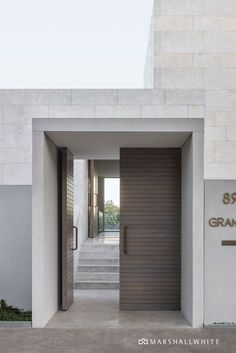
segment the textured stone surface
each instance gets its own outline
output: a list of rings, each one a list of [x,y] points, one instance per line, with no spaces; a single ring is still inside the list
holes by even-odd
[[[236,142],[235,129],[229,129],[236,126],[236,0],[200,0],[154,0],[154,7],[151,23],[145,73],[145,84],[149,89],[60,89],[0,90],[0,183],[7,182],[8,174],[11,182],[16,177],[10,177],[10,164],[20,164],[19,173],[16,167],[14,173],[19,174],[19,180],[23,180],[22,164],[26,163],[28,172],[24,177],[29,181],[29,165],[31,161],[31,118],[153,118],[157,117],[170,118],[180,117],[191,118],[205,118],[206,134],[205,152],[206,160],[205,176],[218,177],[217,170],[218,165],[220,176],[227,174],[227,168],[223,175],[221,166],[224,161],[224,153],[228,153],[228,143]],[[236,178],[236,166],[230,157],[229,175]]]
[[[125,89],[123,90],[119,90],[119,94],[118,103],[121,105],[127,105],[152,104],[164,104],[164,92],[161,90],[154,90],[148,89],[144,90],[140,89]]]
[[[199,53],[204,52],[204,33],[202,32],[194,32],[196,31],[188,32],[178,32],[172,31],[174,32],[162,32],[161,35],[161,48],[163,53]],[[207,38],[206,44],[207,42],[208,46],[214,48],[214,44],[211,43],[210,38]]]
[[[224,0],[223,5],[221,0],[205,0],[205,15],[212,16],[236,16],[236,4],[235,0]]]
[[[21,90],[13,89],[8,90],[1,89],[0,92],[0,105],[10,105],[25,104],[25,90]]]
[[[190,68],[163,68],[161,74],[161,87],[164,89],[203,89],[205,85],[204,74],[204,70],[202,69]]]
[[[146,327],[144,319],[139,321],[142,327],[137,329],[129,328],[105,328],[97,327],[73,329],[69,328],[59,329],[26,329],[22,330],[6,329],[0,331],[0,348],[2,352],[7,353],[66,353],[75,353],[79,352],[88,353],[108,353],[112,352],[117,353],[123,352],[130,353],[142,352],[144,351],[152,353],[157,352],[168,353],[177,352],[181,352],[185,353],[194,352],[202,353],[206,352],[213,353],[234,353],[236,341],[234,329],[215,328],[199,329],[190,330],[181,328],[177,330],[168,328],[162,329],[154,327],[150,318],[147,321],[151,327]],[[161,345],[152,344],[146,345],[138,345],[139,338],[158,339],[174,338],[190,340],[203,338],[204,339],[219,339],[219,345],[188,345],[190,344],[169,345],[165,344]],[[137,322],[138,320],[132,321]]]
[[[33,89],[31,90],[26,90],[26,101],[25,99],[26,104],[32,105],[37,104],[71,104],[72,100],[72,91],[68,89]]]
[[[205,103],[205,94],[204,90],[197,90],[187,89],[183,90],[177,89],[168,89],[170,90],[165,90],[165,103],[168,105],[185,105],[183,104],[192,105],[204,105]]]
[[[190,15],[202,15],[204,12],[204,0],[155,0],[155,2],[161,1],[161,14],[164,15],[185,15],[183,16]]]
[[[117,104],[118,102],[118,90],[99,89],[95,89],[87,90],[79,89],[81,90],[72,90],[72,104],[79,104],[90,105],[97,104],[95,105],[101,104],[106,105]]]

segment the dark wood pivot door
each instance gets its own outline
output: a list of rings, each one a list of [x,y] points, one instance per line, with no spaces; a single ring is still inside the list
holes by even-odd
[[[61,204],[62,208],[62,299],[62,310],[66,310],[70,307],[73,302],[73,277],[74,273],[73,264],[73,250],[74,246],[73,237],[73,224],[74,202],[74,187],[73,164],[73,156],[71,152],[66,148],[61,148],[61,172],[62,200]]]
[[[181,236],[181,150],[176,148],[121,148],[120,153],[121,214],[120,243],[120,310],[180,310],[180,282],[181,256],[180,252]]]

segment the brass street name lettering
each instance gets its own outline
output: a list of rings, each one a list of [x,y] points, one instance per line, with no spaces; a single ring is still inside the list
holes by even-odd
[[[228,227],[226,226],[232,227],[236,227],[236,219],[234,219],[218,217],[219,218],[210,218],[209,221],[209,226],[212,227]]]

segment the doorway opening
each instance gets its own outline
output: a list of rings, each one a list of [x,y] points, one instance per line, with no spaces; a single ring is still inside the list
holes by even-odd
[[[88,164],[92,161],[92,169],[96,170],[96,158],[120,159],[121,169],[121,235],[120,254],[113,255],[113,251],[106,242],[100,241],[97,221],[99,198],[96,191],[99,173],[92,175],[89,171],[89,189],[87,193],[91,215],[89,219],[89,237],[80,245],[81,263],[83,271],[78,271],[81,280],[87,271],[97,280],[97,273],[105,273],[103,249],[95,258],[93,247],[108,246],[106,250],[106,258],[109,253],[110,266],[119,268],[118,273],[114,270],[115,276],[121,275],[120,295],[123,299],[121,310],[129,310],[128,314],[119,310],[116,306],[114,321],[122,325],[125,317],[129,317],[132,322],[134,317],[132,311],[142,304],[142,311],[149,310],[148,318],[150,322],[150,315],[158,320],[163,316],[156,310],[157,304],[165,309],[166,293],[158,297],[158,303],[153,302],[153,294],[162,285],[164,291],[168,290],[168,299],[178,293],[177,302],[181,301],[181,309],[178,313],[178,318],[185,318],[195,327],[202,324],[202,291],[195,291],[194,287],[202,288],[202,241],[201,222],[203,218],[202,206],[203,194],[202,154],[203,124],[190,120],[187,125],[180,119],[174,119],[173,124],[159,119],[145,120],[139,119],[136,123],[134,131],[130,120],[106,120],[97,127],[96,123],[83,119],[63,120],[52,122],[46,119],[43,126],[41,120],[34,124],[33,143],[33,249],[33,327],[43,327],[57,310],[59,303],[57,289],[61,290],[58,266],[59,252],[55,252],[55,244],[58,240],[60,215],[57,211],[58,201],[58,184],[57,180],[58,158],[57,149],[67,146],[76,159],[86,160]],[[69,325],[71,313],[79,319],[80,312],[74,313],[78,302],[74,301],[73,308],[66,312],[58,312],[55,318],[63,316]],[[94,323],[92,315],[98,315],[97,323],[101,323],[101,306],[96,304],[97,311],[92,313],[89,323]],[[73,238],[72,227],[66,227],[65,239]],[[66,177],[68,200],[72,193],[70,180]],[[176,260],[179,256],[181,246],[181,266],[175,271]],[[83,306],[87,316],[90,304],[86,298]],[[70,282],[66,282],[67,293],[73,289]],[[137,323],[145,314],[137,312]],[[181,199],[181,220],[177,205]],[[152,149],[152,155],[146,155],[146,148]],[[73,244],[68,244],[68,250],[74,251]],[[169,237],[169,244],[159,242]],[[53,304],[42,310],[47,302]],[[141,282],[141,291],[137,284],[137,279]],[[182,166],[177,163],[181,155]],[[157,234],[154,245],[151,239]],[[67,163],[68,174],[72,170]],[[94,299],[99,304],[99,295]],[[89,283],[85,279],[84,289]],[[181,273],[181,294],[179,287]],[[166,282],[166,272],[170,274]],[[96,271],[94,266],[99,267],[100,271]],[[163,256],[163,251],[170,254]],[[47,265],[47,272],[42,271]],[[181,244],[179,241],[180,233],[181,229]],[[111,177],[106,173],[103,177]],[[85,319],[80,324],[85,325]],[[85,207],[88,211],[88,202]],[[196,264],[196,258],[200,259]],[[107,127],[109,121],[111,126]]]
[[[116,233],[120,231],[120,179],[118,178],[104,178],[104,231],[105,233],[110,232],[116,232]]]

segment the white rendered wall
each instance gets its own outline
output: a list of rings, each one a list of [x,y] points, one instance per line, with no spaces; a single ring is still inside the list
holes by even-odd
[[[32,295],[31,291],[32,285],[32,238],[31,234],[32,224],[32,186],[14,186],[0,186],[0,298],[5,299],[9,305],[17,306],[18,308],[31,310],[32,306]]]
[[[33,187],[39,191],[33,194],[33,231],[35,235],[32,241],[33,254],[32,263],[32,297],[33,327],[43,327],[52,316],[58,309],[58,232],[58,184],[57,180],[58,156],[57,148],[42,132],[34,134],[34,151],[38,148],[44,153],[38,154],[36,151],[34,155],[36,168],[33,173]],[[38,223],[35,219],[36,217],[40,222]]]
[[[222,246],[222,240],[235,240],[235,227],[209,227],[209,218],[223,217],[225,219],[235,219],[236,204],[223,204],[223,196],[225,192],[230,193],[234,193],[236,189],[236,180],[207,180],[205,183],[205,208],[206,212],[205,223],[205,262],[206,266],[205,275],[205,304],[204,323],[207,325],[213,325],[214,323],[223,324],[236,324],[236,304],[235,300],[236,294],[236,282],[235,278],[236,258],[236,251],[235,246]]]
[[[80,246],[83,241],[88,237],[88,162],[85,160],[74,160],[74,223],[78,228],[78,250],[74,252],[74,273],[76,276],[78,263]]]
[[[193,293],[192,272],[193,274],[192,255],[193,246],[192,241],[192,213],[193,191],[193,161],[192,138],[189,138],[185,143],[182,148],[182,169],[181,188],[182,192],[181,197],[182,208],[181,213],[182,214],[181,227],[181,310],[183,314],[190,324],[192,323],[193,315]]]
[[[203,327],[203,309],[204,301],[203,286],[204,280],[203,251],[204,241],[203,234],[204,210],[203,191],[204,187],[203,178],[203,148],[203,133],[194,133],[185,143],[182,148],[182,195],[181,248],[181,308],[182,312],[192,327]]]

